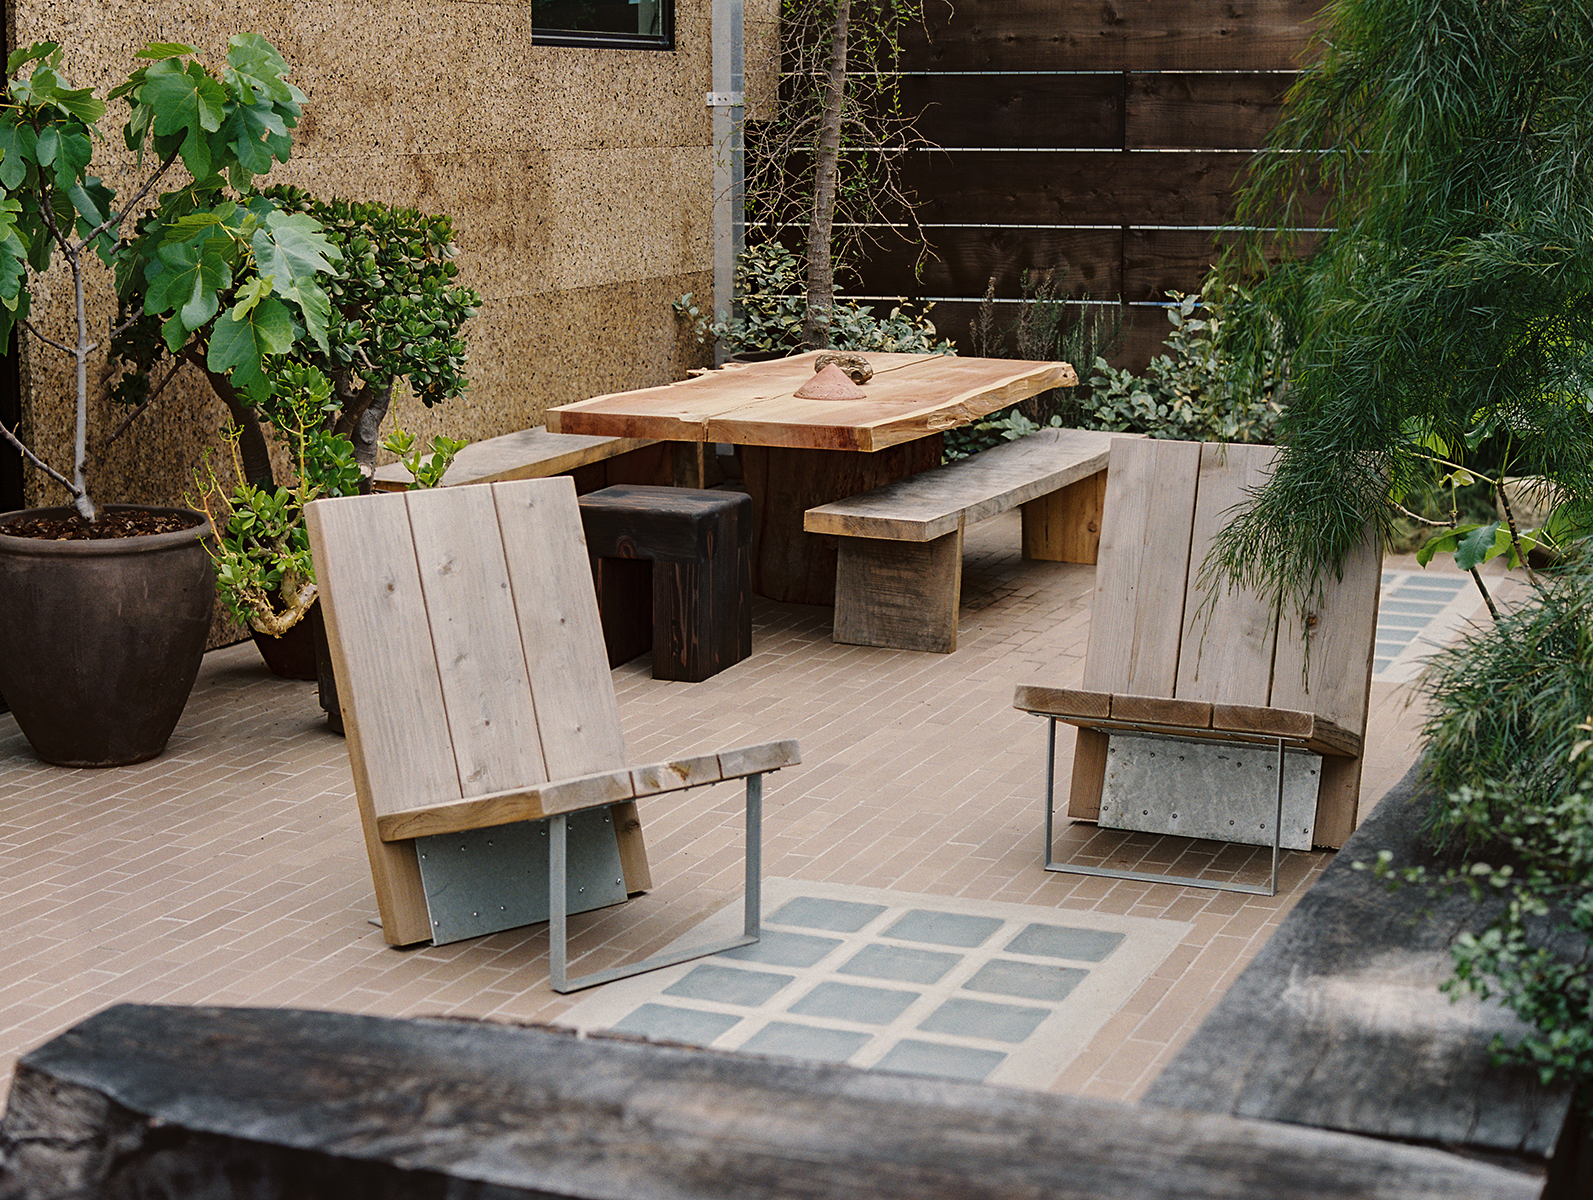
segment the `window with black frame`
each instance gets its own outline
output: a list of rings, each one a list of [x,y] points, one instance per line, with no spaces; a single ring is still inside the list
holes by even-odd
[[[673,0],[532,0],[532,44],[673,50]]]

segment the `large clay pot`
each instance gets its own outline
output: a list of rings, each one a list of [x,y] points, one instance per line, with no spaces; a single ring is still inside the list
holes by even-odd
[[[213,570],[204,544],[211,528],[199,513],[194,528],[159,534],[107,540],[53,541],[4,535],[5,524],[26,518],[71,516],[64,507],[0,515],[0,686],[23,733],[43,761],[64,766],[113,766],[143,761],[161,753],[179,719],[198,672],[209,633],[214,596]]]

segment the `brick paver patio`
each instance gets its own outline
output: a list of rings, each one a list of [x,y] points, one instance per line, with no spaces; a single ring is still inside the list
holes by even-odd
[[[313,1007],[389,1015],[444,1014],[551,1023],[581,998],[550,992],[542,925],[441,947],[391,950],[371,923],[375,913],[343,741],[326,730],[311,684],[270,677],[250,643],[209,653],[181,724],[162,758],[129,768],[87,772],[40,765],[8,716],[0,716],[0,908],[7,930],[0,955],[0,1096],[18,1055],[100,1008],[120,1001]],[[1135,1099],[1325,865],[1326,852],[1287,852],[1278,898],[1047,873],[1039,866],[1044,723],[1010,707],[1016,682],[1076,685],[1082,672],[1093,568],[1021,561],[1014,514],[970,530],[959,651],[948,656],[832,645],[828,609],[758,603],[752,658],[699,685],[653,681],[645,658],[614,672],[634,760],[780,738],[800,738],[804,763],[768,779],[763,863],[769,876],[975,900],[1172,919],[1190,924],[1184,940],[1048,1087],[1055,1091]],[[661,947],[740,894],[739,790],[713,787],[641,808],[657,889],[617,908],[571,919],[576,971]],[[1259,877],[1267,851],[1065,825],[1057,852]],[[1421,714],[1407,682],[1374,682],[1362,809],[1373,803],[1411,766]]]

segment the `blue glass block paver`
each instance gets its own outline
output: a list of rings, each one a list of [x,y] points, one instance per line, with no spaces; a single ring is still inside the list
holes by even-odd
[[[615,1025],[614,1030],[660,1040],[680,1042],[690,1045],[707,1046],[741,1020],[739,1016],[657,1004],[649,1003],[642,1005]]]
[[[740,1046],[739,1051],[827,1062],[844,1062],[872,1038],[872,1034],[803,1025],[790,1022],[771,1022]]]
[[[1032,956],[1100,962],[1125,940],[1122,933],[1036,923],[1029,925],[1015,936],[1005,947],[1007,952]]]
[[[896,1020],[920,994],[915,992],[877,988],[831,981],[821,983],[789,1007],[789,1012],[824,1019],[836,1019],[863,1024],[886,1025]]]
[[[880,1069],[896,1072],[947,1077],[976,1082],[982,1081],[1008,1056],[1002,1052],[944,1045],[907,1038],[893,1046],[875,1066]]]
[[[857,932],[886,910],[883,905],[809,897],[797,897],[783,905],[774,913],[764,918],[766,923],[841,932]]]
[[[963,955],[876,943],[870,943],[837,969],[837,973],[910,983],[929,984],[936,982],[963,959]]]
[[[1435,616],[1441,613],[1446,606],[1444,603],[1422,600],[1408,600],[1393,598],[1380,602],[1388,613],[1423,614],[1430,616]]]
[[[1395,614],[1389,614],[1379,613],[1378,627],[1422,629],[1431,621],[1426,615]]]
[[[806,968],[814,965],[835,948],[843,944],[841,940],[766,928],[762,930],[759,942],[721,953],[718,957],[796,968]]]
[[[965,990],[1005,995],[1025,999],[1056,1002],[1064,999],[1088,973],[1085,969],[1028,963],[1013,960],[993,959],[982,967],[962,986]]]
[[[1010,1005],[954,996],[918,1025],[919,1030],[977,1039],[1016,1043],[1027,1039],[1051,1013],[1052,1009]]]
[[[881,936],[932,944],[969,948],[980,945],[999,929],[1003,923],[1000,919],[961,914],[916,909],[908,912],[885,930]]]
[[[663,994],[688,999],[707,1000],[746,1007],[759,1007],[768,1002],[782,988],[793,981],[794,976],[783,974],[709,965],[699,965],[678,981],[664,989]]]

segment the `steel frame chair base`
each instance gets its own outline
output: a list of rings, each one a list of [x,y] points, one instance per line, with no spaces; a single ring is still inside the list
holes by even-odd
[[[1044,869],[1052,872],[1195,887],[1269,897],[1277,895],[1281,844],[1281,827],[1284,798],[1284,766],[1286,738],[1240,739],[1255,742],[1276,743],[1278,779],[1269,883],[1265,885],[1226,882],[1189,876],[1133,871],[1058,862],[1053,857],[1056,738],[1058,717],[1048,715],[1048,733],[1044,827]],[[1142,726],[1126,726],[1141,735],[1169,737],[1174,736],[1146,729]]]
[[[549,817],[549,940],[550,986],[561,995],[756,943],[761,938],[761,838],[762,774],[746,776],[744,920],[742,934],[730,940],[664,953],[639,962],[567,978],[567,815],[559,814]]]

